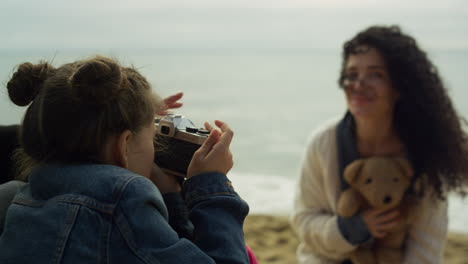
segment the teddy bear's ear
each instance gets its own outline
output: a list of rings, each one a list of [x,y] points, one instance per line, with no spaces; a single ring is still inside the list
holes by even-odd
[[[394,161],[405,176],[409,179],[413,177],[414,171],[411,165],[407,159],[401,158],[395,158]]]
[[[363,159],[359,159],[357,160],[356,160],[351,163],[345,168],[344,175],[345,180],[350,184],[351,184],[355,181],[361,170],[364,164],[365,160]]]

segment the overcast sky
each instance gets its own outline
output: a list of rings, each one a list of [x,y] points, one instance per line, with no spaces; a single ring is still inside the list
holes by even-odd
[[[146,0],[84,0],[76,1],[54,0],[0,0],[0,34],[2,38],[0,49],[56,49],[107,48],[202,49],[299,49],[339,47],[343,41],[370,24],[398,24],[430,48],[449,49],[454,48],[461,49],[468,48],[468,1],[462,0],[372,0],[203,0],[166,0],[162,1]]]
[[[465,0],[133,0],[99,0],[101,1],[91,0],[70,1],[64,0],[44,0],[40,1],[30,0],[2,0],[2,5],[8,8],[15,8],[26,9],[30,7],[36,8],[41,7],[48,8],[64,8],[62,7],[85,8],[94,7],[99,9],[103,8],[118,9],[123,8],[127,9],[156,8],[324,8],[347,8],[351,7],[370,8],[383,8],[392,7],[404,9],[411,9],[444,8],[458,10],[461,8],[466,8],[467,4]]]

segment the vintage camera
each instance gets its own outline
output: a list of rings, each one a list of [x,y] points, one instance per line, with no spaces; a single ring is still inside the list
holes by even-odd
[[[180,176],[185,177],[191,160],[194,153],[202,145],[209,135],[209,131],[201,128],[196,128],[192,121],[191,121],[182,115],[176,114],[168,114],[168,115],[155,119],[156,133],[156,148],[154,162],[165,171]]]

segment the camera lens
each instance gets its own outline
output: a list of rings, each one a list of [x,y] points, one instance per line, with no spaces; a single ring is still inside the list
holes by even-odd
[[[161,134],[169,135],[170,131],[170,127],[163,125],[161,127]]]

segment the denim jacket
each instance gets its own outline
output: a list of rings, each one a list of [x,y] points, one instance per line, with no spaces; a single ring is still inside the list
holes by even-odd
[[[14,180],[0,185],[0,235],[2,234],[6,212],[11,203],[14,196],[25,183],[23,182]]]
[[[248,263],[242,228],[244,219],[248,212],[248,206],[234,191],[226,176],[218,173],[207,173],[195,176],[185,182],[182,193],[188,210],[188,217],[193,225],[188,227],[186,221],[174,219],[172,228],[168,221],[172,211],[177,215],[176,209],[167,208],[160,192],[150,180],[119,167],[108,165],[87,164],[71,165],[61,165],[53,164],[36,169],[30,177],[28,182],[14,198],[6,217],[4,231],[0,238],[0,263],[181,263]],[[177,230],[185,230],[186,235],[178,235]]]

